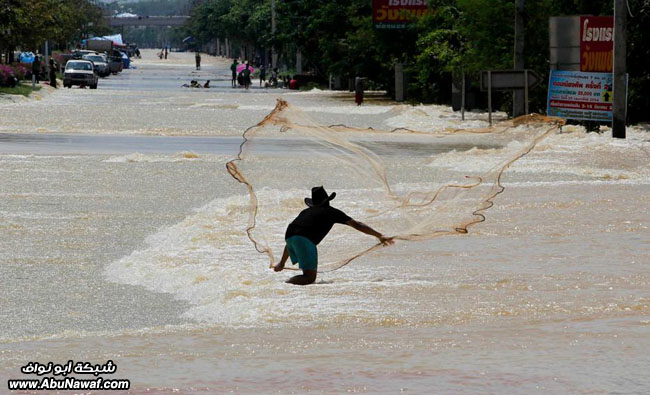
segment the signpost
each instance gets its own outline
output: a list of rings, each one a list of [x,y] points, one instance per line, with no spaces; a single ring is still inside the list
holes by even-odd
[[[525,69],[526,70],[501,70],[481,71],[481,90],[486,91],[488,87],[488,73],[491,73],[491,83],[492,89],[497,90],[532,89],[541,81],[541,78],[533,71]]]
[[[402,103],[405,99],[404,73],[404,68],[402,63],[398,62],[395,65],[395,100]]]
[[[553,75],[549,84],[548,114],[562,116],[566,118],[607,122],[612,122],[613,137],[625,138],[625,124],[627,89],[627,83],[625,71],[626,47],[626,2],[622,0],[614,0],[614,16],[585,16],[551,17],[549,21],[549,34],[551,70],[557,78],[566,78],[569,74],[556,74],[556,70],[573,71],[580,73],[572,76],[578,80],[595,72],[608,74],[600,79],[607,82],[609,93],[601,93],[600,99],[613,99],[615,102],[607,101],[595,106],[596,95],[589,97],[584,94],[589,92],[582,89],[571,93],[566,92],[560,93],[560,89],[553,89]],[[576,108],[569,108],[551,105],[550,103],[568,105],[564,99],[557,99],[558,95],[564,95]],[[606,112],[604,103],[610,107]],[[595,95],[599,92],[590,92]]]
[[[525,0],[515,0],[515,22],[514,31],[515,35],[514,46],[514,60],[513,69],[517,70],[521,70],[525,68],[524,52],[525,42]],[[516,117],[529,113],[526,107],[528,100],[525,93],[520,90],[513,90],[513,116]]]
[[[612,16],[564,16],[560,17],[550,17],[549,22],[549,37],[551,69],[591,72],[612,72],[614,33],[614,21]]]
[[[612,108],[613,98],[612,73],[593,73],[574,71],[564,71],[552,70],[549,80],[549,89],[547,103],[548,115],[571,119],[604,122],[612,122]]]
[[[525,110],[526,114],[530,113],[528,100],[529,94],[529,90],[535,87],[542,80],[539,76],[531,70],[524,69],[522,70],[492,70],[482,71],[480,81],[481,90],[488,92],[488,114],[490,126],[492,123],[491,119],[492,107],[492,90],[524,90]]]
[[[626,133],[627,83],[626,74],[626,58],[627,54],[626,43],[626,39],[627,35],[626,31],[627,15],[626,2],[622,0],[615,0],[615,8],[614,13],[615,17],[614,46],[613,77],[614,94],[615,98],[613,105],[613,111],[612,134],[613,138],[626,138]]]
[[[586,72],[612,72],[613,56],[613,18],[610,16],[580,16],[580,70]]]

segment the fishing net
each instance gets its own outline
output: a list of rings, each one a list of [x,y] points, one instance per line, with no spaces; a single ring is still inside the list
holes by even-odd
[[[500,181],[503,173],[510,165],[533,149],[536,144],[563,125],[562,119],[531,115],[500,123],[488,128],[451,129],[429,132],[400,128],[387,131],[349,127],[344,125],[320,125],[304,112],[279,98],[276,107],[261,122],[245,131],[238,157],[227,163],[229,174],[246,187],[249,195],[249,205],[243,208],[248,214],[247,234],[256,250],[267,256],[271,267],[283,250],[286,226],[305,208],[304,198],[309,196],[312,187],[323,185],[329,193],[337,191],[337,198],[330,203],[356,220],[363,222],[399,242],[430,239],[445,235],[466,234],[472,226],[483,221],[496,196],[505,190]],[[336,225],[319,246],[319,271],[324,272],[338,269],[362,256],[384,247],[374,238],[356,231],[348,226]]]

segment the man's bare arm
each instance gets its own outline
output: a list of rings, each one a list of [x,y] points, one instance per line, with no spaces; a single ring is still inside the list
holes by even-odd
[[[274,266],[274,271],[278,272],[283,270],[286,262],[289,256],[287,246],[285,245],[282,256],[279,263]]]
[[[377,237],[382,244],[387,245],[394,244],[393,238],[383,236],[383,235],[364,223],[356,221],[352,219],[348,221],[347,220],[346,224],[363,233],[373,236]]]

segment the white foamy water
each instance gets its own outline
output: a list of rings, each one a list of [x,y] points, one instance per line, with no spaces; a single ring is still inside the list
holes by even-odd
[[[110,163],[144,162],[175,162],[191,160],[196,160],[200,158],[198,154],[191,152],[184,152],[173,155],[166,155],[144,154],[137,152],[131,154],[111,157],[105,160],[105,162]]]
[[[439,131],[450,128],[473,128],[488,127],[488,122],[487,114],[482,112],[465,112],[465,120],[461,120],[461,114],[446,106],[427,105],[407,106],[402,113],[388,119],[387,124],[393,128],[400,128],[404,127],[416,130],[425,131]],[[507,114],[500,112],[495,112],[492,119],[496,122],[507,118]]]
[[[244,195],[213,201],[180,223],[163,229],[147,238],[148,248],[133,253],[107,266],[106,273],[109,280],[133,285],[139,285],[151,290],[168,292],[180,299],[189,301],[193,306],[184,315],[201,322],[237,327],[293,326],[298,319],[306,326],[317,326],[329,324],[332,313],[341,318],[352,317],[363,322],[382,322],[408,313],[402,304],[395,305],[392,310],[374,308],[381,300],[381,295],[373,295],[373,291],[382,288],[404,287],[403,280],[392,279],[389,271],[361,271],[371,278],[355,282],[347,276],[358,272],[326,277],[320,284],[327,298],[317,299],[295,287],[287,288],[270,269],[264,256],[253,253],[250,242],[241,228],[248,218],[246,209],[248,197]],[[285,210],[267,223],[265,234],[280,252],[287,220],[304,208],[300,190],[263,190],[257,195],[261,201],[280,200]],[[327,244],[346,244],[347,232],[341,233],[340,225],[328,239]],[[363,199],[364,190],[338,192],[354,203]],[[355,217],[368,208],[349,202],[342,208]],[[278,298],[290,298],[295,305],[292,309],[274,309]],[[375,241],[368,237],[364,243],[370,247]],[[410,314],[420,314],[417,310]]]
[[[19,378],[20,367],[30,361],[65,363],[69,359],[102,363],[111,358],[119,368],[114,378],[131,378],[133,392],[340,392],[394,393],[398,391],[464,393],[643,393],[649,387],[647,346],[650,327],[650,221],[650,137],[647,126],[629,127],[627,140],[612,140],[609,133],[587,134],[580,127],[566,126],[561,134],[550,135],[502,175],[505,190],[486,213],[486,220],[466,234],[419,242],[401,242],[359,259],[339,270],[321,275],[313,287],[293,287],[282,282],[296,272],[274,273],[245,235],[247,191],[228,176],[224,164],[231,157],[195,152],[174,145],[174,151],[154,150],[161,140],[149,140],[153,152],[103,154],[81,148],[73,154],[55,155],[56,140],[31,140],[23,144],[35,152],[0,154],[0,281],[5,297],[0,300],[1,378]],[[205,61],[204,71],[194,75],[192,54],[175,54],[171,62],[147,59],[122,75],[101,81],[98,91],[64,90],[46,94],[40,102],[0,103],[1,129],[15,139],[26,132],[104,134],[236,134],[262,119],[277,97],[274,92],[229,90],[227,80],[215,90],[191,91],[176,87],[191,77],[228,76],[227,61]],[[439,152],[428,153],[431,137],[359,133],[353,138],[381,151],[397,192],[436,186],[443,179],[477,173],[502,152],[519,150],[519,143],[464,136]],[[401,127],[433,132],[449,128],[485,126],[485,114],[469,113],[466,121],[442,106],[353,105],[348,96],[317,91],[293,93],[287,99],[323,125],[342,123],[384,130]],[[299,142],[288,141],[285,150],[267,150],[251,165],[267,178],[268,187],[258,191],[260,200],[281,208],[264,216],[263,236],[279,252],[287,223],[303,208],[309,184],[341,185],[341,173],[325,170],[287,179],[280,172],[325,159],[305,155]],[[346,185],[334,189],[338,194],[333,205],[372,224],[372,190]],[[370,247],[375,241],[337,224],[323,244],[321,252],[340,246]],[[113,120],[100,117],[107,105],[117,109]],[[78,103],[91,101],[82,114]]]
[[[329,106],[324,105],[320,106],[301,106],[300,110],[308,113],[339,114],[343,114],[352,116],[355,115],[372,115],[389,113],[395,110],[394,106],[373,105],[369,106]],[[275,102],[273,105],[267,106],[243,105],[239,106],[238,109],[243,110],[256,110],[269,112],[274,109]]]
[[[389,264],[373,269],[353,266],[326,276],[319,290],[320,299],[314,300],[311,294],[295,288],[288,288],[274,279],[278,276],[270,271],[265,256],[256,253],[242,228],[247,220],[247,196],[241,195],[213,201],[179,223],[163,229],[147,238],[147,247],[108,265],[105,273],[110,280],[170,293],[192,305],[184,316],[203,322],[234,327],[295,326],[297,319],[304,326],[321,326],[331,322],[331,316],[354,317],[357,322],[378,323],[395,321],[417,325],[430,322],[433,313],[441,322],[457,318],[458,311],[433,312],[431,305],[434,301],[421,294],[416,298],[421,302],[414,306],[410,299],[385,303],[394,294],[408,293],[412,286],[443,287],[434,275],[414,278]],[[648,145],[638,139],[644,134],[630,138],[628,143],[611,145],[606,135],[589,135],[576,131],[550,136],[532,153],[512,166],[506,186],[555,188],[560,189],[568,186],[589,188],[613,185],[650,185],[650,176],[643,150],[637,144]],[[275,209],[270,218],[258,217],[258,223],[265,223],[264,238],[277,251],[281,251],[284,231],[289,220],[305,207],[301,197],[305,191],[293,189],[261,189],[257,195],[260,203],[269,202]],[[467,151],[452,151],[434,155],[427,166],[434,172],[440,169],[470,174],[493,165],[498,151],[516,152],[522,149],[522,143],[513,141],[504,149],[471,149]],[[337,190],[340,201],[337,205],[356,218],[361,218],[379,208],[366,198],[368,191],[363,189]],[[328,238],[326,244],[344,246],[351,235],[338,227]],[[612,169],[595,166],[599,161],[604,162],[624,152],[628,158],[625,165]],[[486,317],[482,307],[472,304],[463,307],[460,303],[456,307],[479,321]],[[296,306],[285,310],[273,309],[278,298],[289,298]],[[371,258],[381,262],[390,261],[390,249]],[[583,150],[607,152],[599,158],[581,156]],[[418,185],[400,183],[397,188],[404,191],[424,188]],[[395,173],[407,180],[412,169],[407,166]],[[299,166],[304,159],[283,159],[290,167]],[[262,161],[255,164],[259,172],[273,162]],[[462,282],[446,284],[456,289]],[[366,240],[366,247],[372,246],[372,240]],[[269,172],[263,177],[273,177],[273,172]],[[360,274],[365,280],[354,280]]]

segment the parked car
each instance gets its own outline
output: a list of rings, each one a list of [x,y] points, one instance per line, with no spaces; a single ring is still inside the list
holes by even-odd
[[[71,52],[72,56],[72,59],[80,60],[84,57],[82,56],[93,54],[97,54],[99,53],[93,50],[82,50],[78,49]]]
[[[108,62],[105,56],[100,54],[85,54],[82,59],[91,61],[94,65],[94,69],[100,77],[105,77],[109,75],[110,71]]]
[[[70,88],[74,85],[78,85],[82,87],[88,86],[92,89],[96,89],[98,84],[98,76],[94,70],[93,63],[88,60],[71,60],[67,62],[64,73],[63,86]]]

